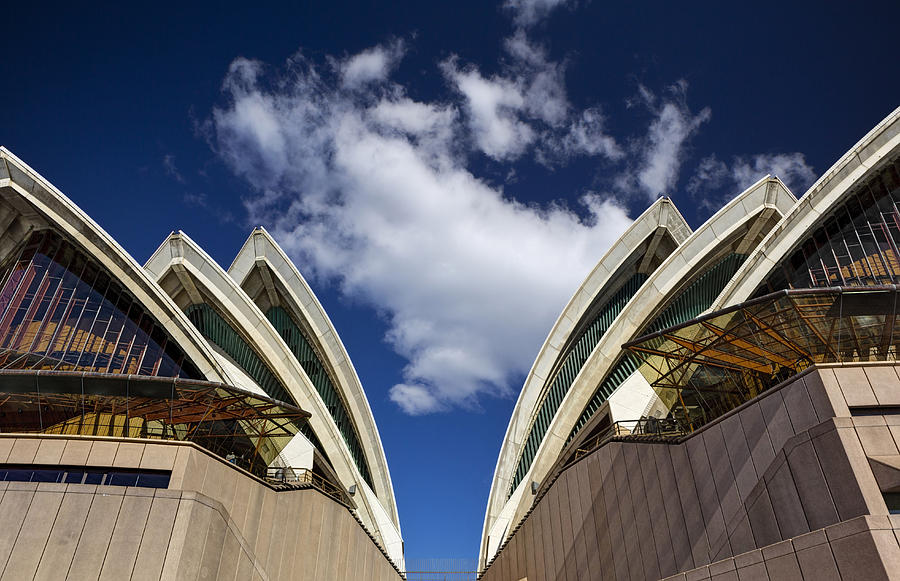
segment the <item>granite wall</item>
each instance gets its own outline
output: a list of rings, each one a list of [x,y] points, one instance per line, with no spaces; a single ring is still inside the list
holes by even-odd
[[[277,490],[194,445],[94,438],[4,436],[0,438],[0,464],[63,465],[171,470],[169,489],[46,483],[0,482],[0,581],[29,579],[172,580],[218,579],[229,580],[397,580],[400,574],[347,507],[315,489]]]
[[[894,528],[900,529],[900,517],[889,515],[882,493],[900,482],[900,410],[900,380],[896,367],[879,365],[821,367],[807,371],[675,443],[611,441],[563,470],[514,531],[483,574],[484,581],[582,579],[648,580],[669,577],[693,579],[791,579],[864,579],[900,578],[900,548]]]

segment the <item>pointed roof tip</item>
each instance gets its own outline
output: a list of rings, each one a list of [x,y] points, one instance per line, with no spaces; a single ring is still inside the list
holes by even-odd
[[[272,241],[277,247],[277,243],[274,238],[267,230],[263,225],[256,226],[250,236],[262,236]]]

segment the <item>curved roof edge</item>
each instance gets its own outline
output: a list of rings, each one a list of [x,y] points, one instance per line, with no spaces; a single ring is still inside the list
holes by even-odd
[[[165,289],[165,277],[171,272],[177,277],[178,286],[189,294],[198,291],[184,287],[180,279],[186,275],[195,283],[199,283],[207,293],[206,298],[218,301],[217,307],[231,320],[292,396],[299,407],[312,412],[309,424],[325,448],[324,452],[331,460],[338,478],[345,486],[365,484],[342,437],[312,383],[286,344],[265,316],[235,281],[195,242],[180,230],[169,235],[146,263],[144,268],[154,275]],[[381,527],[377,526],[378,508],[373,507],[367,495],[361,495],[359,505],[361,518],[375,535],[382,537]],[[304,383],[304,389],[298,389],[298,383]]]
[[[739,270],[714,303],[714,310],[746,300],[779,263],[785,259],[805,233],[815,227],[820,218],[834,208],[858,182],[880,167],[880,163],[896,150],[900,149],[900,107],[898,107],[863,137],[814,183],[798,202],[768,234]]]
[[[533,480],[542,480],[565,448],[569,432],[620,353],[620,345],[628,340],[648,321],[665,306],[667,298],[695,274],[698,266],[727,242],[733,242],[733,236],[745,226],[752,227],[753,222],[770,220],[774,214],[783,215],[796,203],[796,199],[786,186],[776,178],[765,176],[736,196],[711,217],[674,251],[648,278],[615,319],[594,349],[563,399],[537,452],[527,475],[520,484],[519,488]],[[486,553],[486,539],[493,525],[490,518],[499,514],[507,502],[498,502],[498,494],[504,494],[510,479],[502,480],[496,471],[490,497],[494,504],[489,506],[485,522],[482,540],[482,560],[491,558]],[[511,501],[528,502],[519,495],[513,495]],[[522,513],[520,506],[515,513]]]
[[[615,276],[637,246],[660,228],[666,228],[677,244],[683,243],[691,234],[691,229],[670,198],[660,197],[638,217],[601,258],[576,291],[562,311],[542,346],[527,376],[511,416],[496,464],[484,522],[484,537],[489,532],[492,507],[498,512],[506,502],[505,494],[525,437],[549,371],[553,368],[569,336],[593,304],[595,298]],[[506,472],[504,480],[501,470]]]
[[[187,317],[132,256],[82,210],[47,180],[5,148],[0,146],[0,187],[10,187],[66,236],[80,246],[95,259],[141,303],[180,346],[205,377],[212,381],[223,381],[227,376],[206,342]]]
[[[269,233],[261,225],[253,231],[240,250],[228,270],[228,274],[241,286],[258,263],[265,262],[284,288],[284,296],[301,315],[314,331],[312,338],[334,373],[341,381],[339,387],[344,400],[348,404],[355,425],[365,427],[358,434],[366,439],[367,457],[375,461],[378,477],[375,484],[381,489],[376,491],[378,497],[386,499],[393,519],[399,531],[399,517],[388,465],[378,429],[363,387],[347,351],[330,319],[313,291],[296,266]]]

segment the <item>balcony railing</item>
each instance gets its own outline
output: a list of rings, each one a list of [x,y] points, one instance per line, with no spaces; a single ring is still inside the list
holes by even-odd
[[[268,467],[266,474],[266,479],[270,484],[294,486],[299,488],[311,486],[347,505],[353,506],[352,501],[349,497],[348,493],[324,477],[307,468],[291,467]]]
[[[660,418],[649,417],[636,420],[620,421],[614,423],[606,430],[584,441],[576,450],[575,459],[579,459],[595,450],[606,441],[616,437],[620,438],[625,437],[635,440],[657,440],[674,439],[682,436],[690,432],[690,428],[674,417]]]

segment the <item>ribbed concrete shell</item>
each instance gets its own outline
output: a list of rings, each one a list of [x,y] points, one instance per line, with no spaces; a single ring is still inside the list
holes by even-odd
[[[228,272],[249,296],[263,292],[270,304],[277,304],[289,310],[296,319],[306,326],[307,336],[315,343],[314,347],[334,377],[338,379],[336,387],[347,405],[358,435],[364,447],[366,457],[372,470],[375,492],[390,515],[398,532],[400,527],[389,470],[376,424],[363,388],[346,350],[323,307],[297,268],[277,243],[263,227],[255,229],[238,253]],[[250,289],[251,275],[258,270],[265,284],[265,289]],[[261,299],[256,299],[258,307]]]
[[[634,263],[639,246],[656,244],[666,234],[677,246],[689,237],[691,229],[672,202],[665,198],[660,198],[637,219],[603,256],[563,310],[542,347],[527,377],[510,420],[495,470],[485,518],[482,540],[482,557],[487,548],[487,539],[501,512],[513,499],[507,499],[507,493],[526,439],[550,375],[571,335],[588,316],[589,309],[612,293],[624,277],[626,269],[637,270],[641,266]],[[522,494],[514,494],[515,499]]]
[[[518,522],[531,504],[533,497],[528,489],[532,481],[541,482],[549,473],[563,453],[572,430],[596,390],[619,358],[621,345],[633,338],[661,312],[686,287],[717,260],[730,252],[747,254],[795,203],[796,199],[779,179],[767,176],[743,192],[721,209],[679,246],[650,276],[619,314],[596,346],[563,400],[539,449],[529,472],[505,503],[506,487],[498,488],[500,467],[499,463],[491,493],[482,540],[480,560],[484,564],[507,533],[495,525],[501,510],[511,523]],[[517,406],[514,417],[521,413]]]
[[[713,310],[739,303],[747,299],[782,261],[789,257],[798,244],[806,238],[832,210],[841,204],[857,185],[882,168],[884,164],[900,155],[900,107],[876,126],[824,173],[800,200],[773,229],[750,256],[716,301]]]
[[[187,317],[139,264],[107,233],[60,191],[5,148],[0,147],[0,194],[5,213],[2,219],[2,237],[4,245],[17,242],[24,234],[23,226],[52,227],[79,246],[107,271],[153,315],[209,381],[229,382],[229,378],[204,339]],[[3,248],[4,255],[9,248]]]
[[[309,422],[342,485],[349,488],[353,484],[364,491],[368,487],[360,476],[347,447],[328,411],[305,372],[281,337],[259,308],[243,290],[237,281],[226,272],[198,245],[182,232],[175,232],[167,238],[148,261],[145,268],[181,308],[203,303],[210,304],[237,330],[295,400],[297,405],[313,414]],[[386,511],[372,493],[356,495],[360,518],[382,544],[396,563],[402,563],[402,544],[399,533],[399,527],[391,523],[395,530],[378,526],[385,521],[379,516]],[[389,495],[388,514],[396,520],[392,489]],[[374,478],[384,483],[385,476],[375,473]]]

